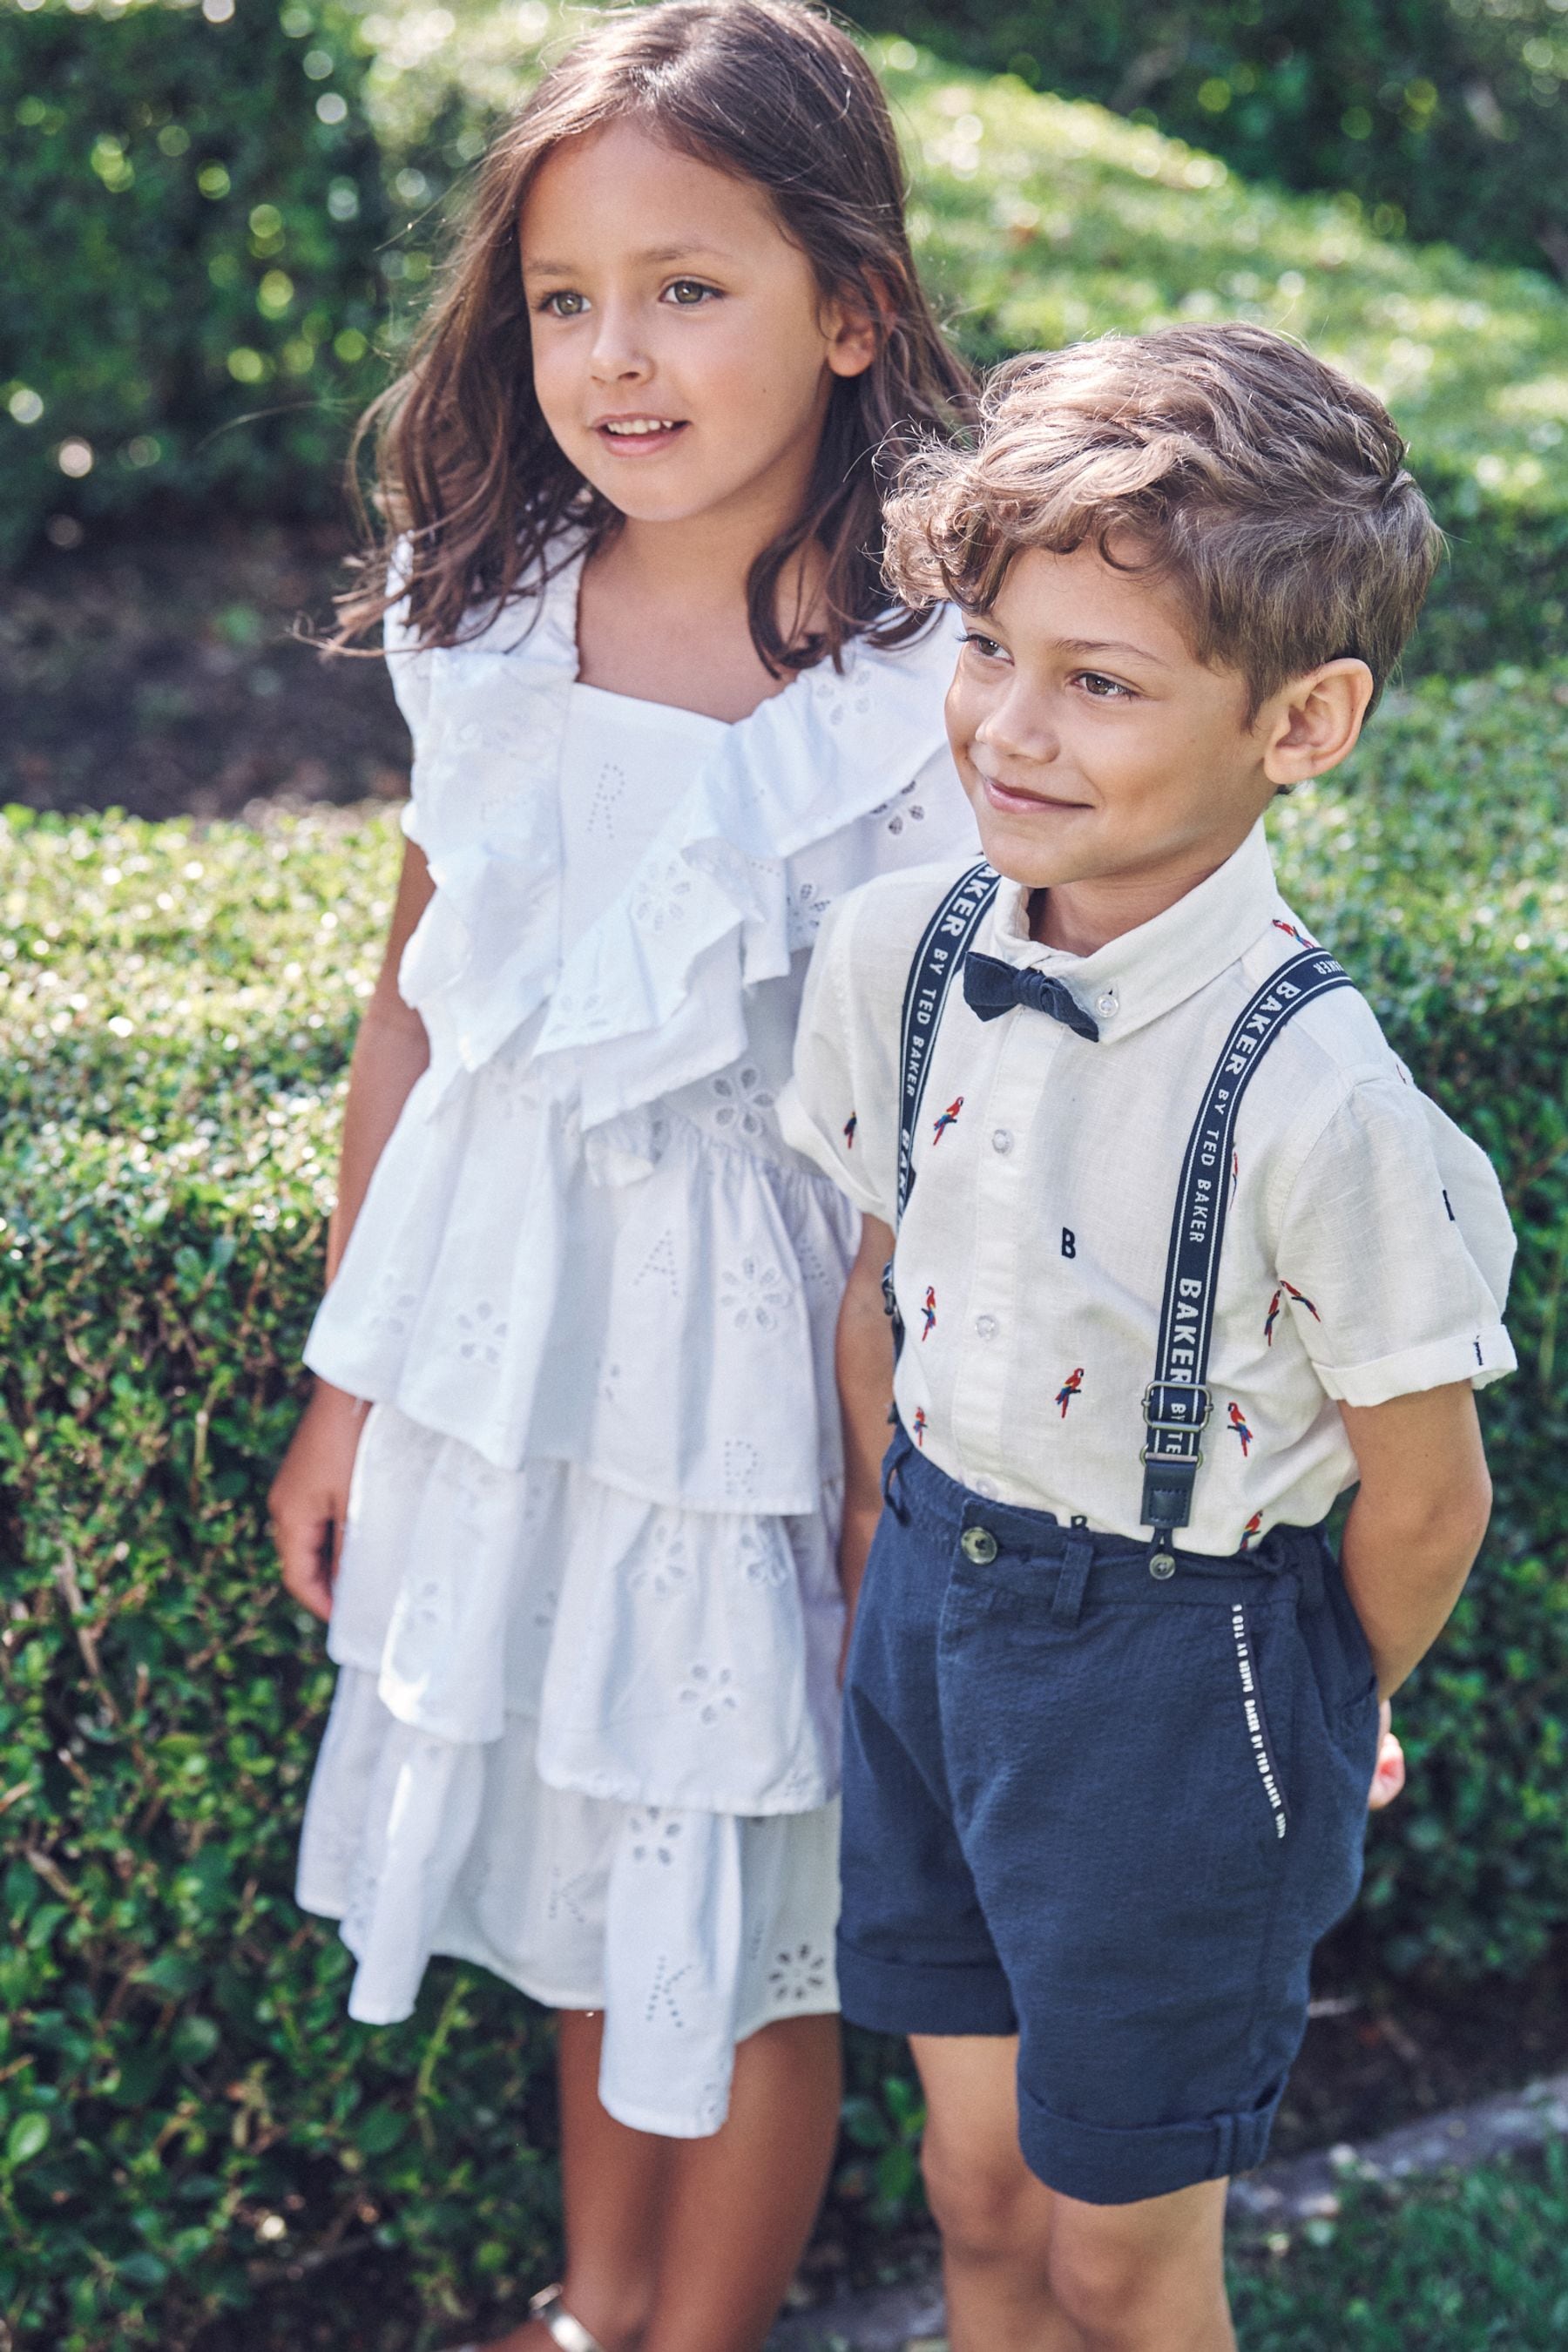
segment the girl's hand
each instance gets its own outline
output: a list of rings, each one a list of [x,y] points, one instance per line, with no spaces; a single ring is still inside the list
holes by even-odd
[[[1391,1703],[1385,1699],[1381,1705],[1379,1717],[1380,1744],[1368,1799],[1368,1810],[1381,1810],[1394,1801],[1405,1788],[1406,1773],[1403,1748],[1391,1729]]]
[[[346,1515],[350,1479],[367,1407],[363,1402],[319,1380],[270,1488],[268,1511],[285,1591],[323,1622],[329,1618]]]

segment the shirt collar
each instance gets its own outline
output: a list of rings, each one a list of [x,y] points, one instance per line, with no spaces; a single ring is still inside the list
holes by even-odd
[[[1116,1040],[1158,1018],[1204,988],[1248,951],[1269,925],[1280,902],[1261,818],[1233,855],[1205,880],[1156,917],[1085,957],[1037,944],[1028,936],[1028,888],[1004,878],[986,927],[985,950],[1013,965],[1043,971],[1063,982],[1100,1024],[1102,1039]]]

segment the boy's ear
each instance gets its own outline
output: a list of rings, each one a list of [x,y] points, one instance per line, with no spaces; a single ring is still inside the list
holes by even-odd
[[[1290,682],[1270,699],[1259,719],[1266,731],[1264,774],[1278,787],[1288,789],[1340,765],[1355,746],[1375,688],[1373,675],[1366,662],[1349,656],[1334,659]]]

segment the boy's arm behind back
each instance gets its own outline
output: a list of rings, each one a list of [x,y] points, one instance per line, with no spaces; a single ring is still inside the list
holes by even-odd
[[[1342,1551],[1342,1570],[1373,1654],[1381,1697],[1389,1699],[1436,1641],[1458,1599],[1489,1522],[1491,1492],[1471,1385],[1467,1380],[1361,1408],[1342,1403],[1340,1408],[1360,1474],[1360,1484],[1347,1520]]]

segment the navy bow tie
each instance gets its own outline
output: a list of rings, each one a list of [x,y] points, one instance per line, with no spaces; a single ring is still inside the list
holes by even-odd
[[[1062,982],[1037,970],[1016,967],[998,959],[971,950],[965,958],[963,975],[965,1001],[983,1022],[997,1018],[1018,1003],[1047,1013],[1079,1035],[1095,1042],[1100,1036],[1098,1024]]]

